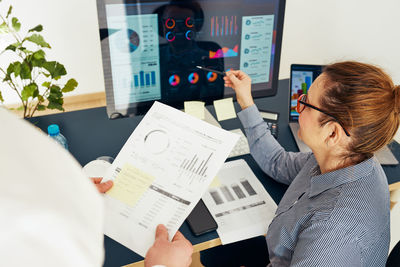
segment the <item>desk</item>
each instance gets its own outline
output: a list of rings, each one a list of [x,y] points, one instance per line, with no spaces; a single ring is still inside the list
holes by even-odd
[[[55,123],[59,125],[62,133],[67,138],[69,145],[69,149],[72,154],[82,166],[94,159],[100,156],[110,156],[115,157],[123,146],[127,139],[143,117],[143,116],[113,120],[108,119],[105,107],[97,108],[51,115],[32,118],[28,120],[46,132],[49,124]],[[289,151],[298,151],[295,142],[288,126],[289,80],[283,80],[279,82],[279,88],[276,96],[267,98],[256,99],[255,102],[259,108],[279,112],[280,114],[278,123],[279,127],[279,133],[278,140],[283,147]],[[105,259],[104,266],[119,266],[128,264],[142,260],[143,258],[110,238],[105,237]],[[261,171],[250,155],[246,155],[240,158],[245,159],[255,174],[260,180],[275,202],[278,204],[288,186],[276,182]],[[180,230],[191,242],[194,246],[196,252],[221,244],[216,231],[196,237],[192,234],[186,222],[181,226]],[[400,165],[395,166],[385,166],[383,167],[391,187],[400,187]],[[230,130],[242,127],[237,118],[220,122],[221,126],[225,129]],[[393,141],[391,148],[398,160],[400,160],[400,145]],[[209,111],[216,117],[214,107],[208,106]],[[237,112],[241,110],[236,102],[235,107]],[[237,159],[236,157],[229,160]]]

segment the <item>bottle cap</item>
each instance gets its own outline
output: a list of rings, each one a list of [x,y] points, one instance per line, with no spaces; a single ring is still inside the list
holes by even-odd
[[[60,133],[59,128],[60,127],[56,124],[52,124],[48,126],[48,134],[51,136],[55,136],[59,134]]]

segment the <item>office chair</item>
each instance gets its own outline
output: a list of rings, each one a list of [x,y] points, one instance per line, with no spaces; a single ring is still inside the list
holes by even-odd
[[[392,250],[389,255],[386,265],[386,267],[399,267],[400,265],[400,240]]]

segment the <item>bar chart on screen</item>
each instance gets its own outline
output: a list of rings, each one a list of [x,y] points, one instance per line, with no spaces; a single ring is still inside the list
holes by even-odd
[[[238,16],[212,16],[210,20],[211,33],[211,37],[219,37],[236,35],[238,34],[237,17]]]
[[[138,73],[134,74],[134,78],[132,82],[132,87],[137,88],[144,88],[152,86],[156,86],[156,72],[154,71],[149,71],[147,72],[141,71]]]

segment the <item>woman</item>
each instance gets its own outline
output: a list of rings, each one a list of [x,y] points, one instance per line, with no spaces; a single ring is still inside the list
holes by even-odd
[[[315,80],[307,94],[300,97],[298,103],[300,129],[298,135],[311,149],[313,153],[300,153],[286,152],[272,136],[267,125],[261,117],[251,95],[251,78],[241,71],[230,71],[225,78],[225,86],[233,87],[242,110],[238,115],[245,129],[252,155],[261,168],[274,179],[289,186],[277,209],[275,217],[269,227],[266,238],[271,266],[384,266],[388,253],[390,233],[389,194],[387,180],[382,168],[372,154],[391,141],[399,126],[399,86],[394,86],[390,77],[377,67],[357,62],[343,62],[327,66],[322,74]]]

